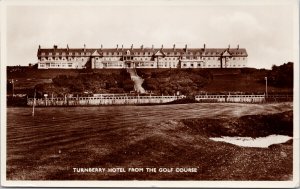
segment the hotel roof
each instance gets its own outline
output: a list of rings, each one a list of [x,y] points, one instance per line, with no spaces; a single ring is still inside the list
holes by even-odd
[[[240,57],[244,57],[248,56],[247,52],[245,48],[186,48],[142,48],[144,47],[138,48],[80,48],[58,48],[55,45],[54,48],[39,48],[37,54],[38,57],[45,56],[129,56],[127,55],[134,56],[151,56],[155,55],[168,56],[209,56],[207,57],[214,56],[227,56]]]

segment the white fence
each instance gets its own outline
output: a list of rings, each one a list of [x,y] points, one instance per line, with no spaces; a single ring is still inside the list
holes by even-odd
[[[232,102],[249,103],[260,103],[265,102],[265,95],[196,95],[195,98],[196,101],[203,102]]]
[[[103,96],[91,97],[76,97],[54,98],[46,98],[38,99],[34,100],[33,98],[28,98],[27,103],[27,105],[32,106],[35,101],[35,106],[79,106],[100,105],[113,105],[134,104],[155,104],[166,103],[181,99],[186,97],[184,96],[137,96],[107,95],[101,95]]]

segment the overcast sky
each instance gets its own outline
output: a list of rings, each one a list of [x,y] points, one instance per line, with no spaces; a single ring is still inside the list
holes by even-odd
[[[7,65],[26,65],[37,62],[37,51],[39,44],[43,48],[52,48],[54,44],[65,48],[67,44],[72,48],[81,48],[85,43],[87,48],[100,48],[101,43],[106,48],[114,47],[118,44],[128,48],[132,43],[135,47],[146,46],[151,47],[152,43],[156,47],[170,47],[174,44],[178,47],[183,47],[186,43],[188,47],[201,48],[205,42],[207,48],[225,48],[229,46],[235,48],[239,44],[241,48],[246,48],[248,53],[248,67],[269,68],[274,64],[279,65],[293,60],[295,51],[293,44],[295,40],[293,30],[295,17],[292,5],[234,5],[204,5],[199,4],[174,6],[164,3],[164,5],[146,5],[114,6],[110,5],[86,6],[27,6],[7,6]]]

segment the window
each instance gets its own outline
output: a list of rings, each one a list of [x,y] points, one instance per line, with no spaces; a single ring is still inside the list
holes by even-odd
[[[199,68],[200,66],[202,65],[198,63]]]
[[[193,67],[193,64],[190,65]]]
[[[49,52],[49,56],[52,56],[52,52]]]
[[[56,52],[56,55],[59,55],[59,52]]]
[[[186,64],[183,64],[184,67],[186,67]]]
[[[44,56],[45,54],[45,52],[43,52],[40,54]]]
[[[69,52],[69,55],[72,55],[72,52]]]

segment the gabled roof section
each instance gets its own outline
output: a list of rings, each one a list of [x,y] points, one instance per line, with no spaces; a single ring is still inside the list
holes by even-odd
[[[227,51],[229,50],[227,50],[223,52],[222,55],[223,56],[231,56],[231,54]]]
[[[159,51],[155,52],[154,56],[165,56],[165,52],[164,54],[163,50],[157,50]]]
[[[98,50],[94,50],[94,52],[90,55],[95,56],[100,56],[101,53],[98,52]]]

